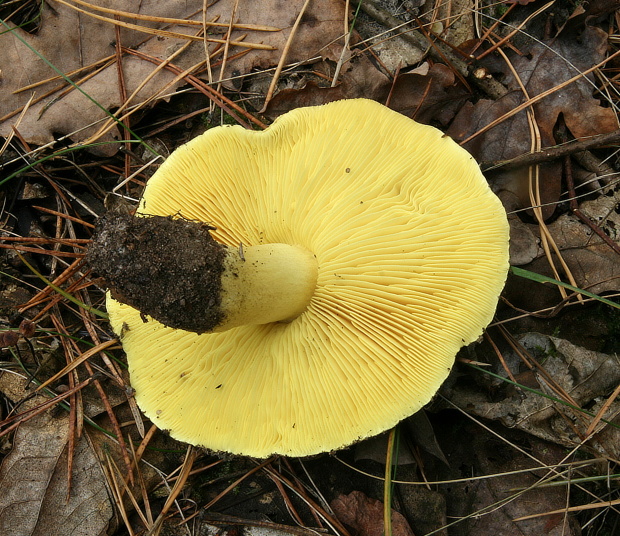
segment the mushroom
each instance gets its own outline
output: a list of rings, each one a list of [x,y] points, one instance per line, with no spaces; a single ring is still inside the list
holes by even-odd
[[[213,450],[260,457],[276,454],[303,456],[338,449],[391,428],[429,402],[451,370],[458,349],[476,340],[492,319],[508,270],[508,227],[506,213],[471,156],[439,130],[415,122],[371,100],[354,99],[290,111],[262,132],[231,126],[213,128],[176,150],[149,180],[134,220],[170,227],[168,231],[106,233],[99,230],[95,241],[109,251],[123,250],[122,273],[135,272],[141,292],[128,291],[111,273],[103,273],[115,295],[106,299],[110,320],[127,354],[131,381],[139,406],[151,420],[178,440]],[[145,311],[139,297],[157,286],[160,273],[171,280],[184,273],[187,280],[178,288],[162,290],[155,300],[169,308],[192,310],[187,320],[168,321],[153,308]],[[152,266],[133,258],[141,248],[150,251],[160,235],[171,237],[157,252]],[[208,326],[192,324],[197,306],[217,319]],[[214,285],[193,276],[212,272]],[[196,255],[195,251],[211,251],[211,235],[218,254]],[[189,249],[198,262],[184,260]]]

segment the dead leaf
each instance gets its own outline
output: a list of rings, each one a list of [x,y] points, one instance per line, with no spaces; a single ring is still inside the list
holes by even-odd
[[[281,91],[269,102],[266,112],[267,117],[274,118],[300,106],[313,106],[347,98],[358,98],[362,97],[384,102],[389,92],[389,88],[391,83],[387,76],[380,71],[365,54],[355,54],[348,61],[341,72],[338,85],[334,87],[321,87],[316,83],[312,81],[299,88],[288,88]]]
[[[598,294],[605,292],[620,290],[620,264],[618,254],[587,225],[570,213],[566,213],[548,226],[551,233],[555,240],[579,287]],[[594,200],[582,202],[579,209],[613,241],[620,244],[620,214],[616,211],[620,204],[620,191],[612,196],[602,195]],[[526,268],[541,274],[546,270],[545,266],[545,260],[541,258],[530,265]]]
[[[270,101],[265,112],[266,117],[273,119],[293,109],[309,106],[316,106],[339,100],[346,98],[342,84],[335,87],[321,87],[315,81],[311,81],[300,88],[286,88],[282,90],[276,95]]]
[[[387,432],[364,440],[354,445],[354,458],[356,462],[360,460],[371,460],[377,463],[385,465],[389,438],[389,432]],[[409,447],[404,440],[398,443],[398,452],[394,454],[394,458],[393,465],[399,467],[407,465],[415,464],[416,462]]]
[[[522,55],[508,54],[511,63],[531,99],[603,61],[607,48],[607,33],[598,28],[587,27],[578,41],[574,36],[561,36],[548,43],[530,42],[528,49],[522,48]],[[613,109],[602,107],[600,101],[593,97],[594,88],[591,75],[578,80],[546,97],[533,106],[543,148],[555,145],[554,129],[561,113],[572,136],[578,138],[611,132],[619,127]],[[505,75],[504,83],[512,91],[497,101],[482,99],[475,104],[469,103],[462,107],[447,133],[458,141],[462,141],[524,102],[525,98],[515,77],[503,62],[489,60],[488,69],[492,72],[501,72]],[[491,162],[510,159],[522,154],[530,152],[532,139],[525,110],[511,117],[484,133],[464,144],[478,161]],[[541,195],[543,204],[553,204],[558,200],[561,189],[561,169],[558,164],[541,165]],[[502,187],[520,196],[522,208],[530,205],[527,189],[527,173],[518,171],[500,173]],[[545,209],[545,217],[553,212],[553,205]]]
[[[536,234],[538,228],[527,224],[520,220],[515,214],[509,215],[508,219],[510,226],[510,266],[520,266],[527,265],[535,259],[540,256],[542,249],[540,246],[540,239]]]
[[[435,63],[430,68],[426,74],[420,74],[415,72],[402,74],[398,76],[391,91],[390,104],[391,108],[419,122],[427,124],[437,122],[445,126],[450,122],[469,94],[462,86],[456,84],[456,78],[453,70],[443,64]]]
[[[521,516],[554,511],[567,507],[567,487],[536,487],[536,483],[543,477],[550,474],[549,469],[538,469],[538,463],[551,465],[559,463],[565,455],[565,450],[533,438],[519,434],[516,439],[503,431],[500,438],[473,424],[466,424],[450,435],[448,456],[458,464],[451,472],[443,475],[441,479],[464,478],[469,476],[496,475],[500,476],[459,482],[453,482],[441,487],[447,496],[449,519],[460,522],[449,532],[463,536],[493,535],[498,536],[577,536],[581,533],[577,524],[570,515],[557,514],[539,517],[523,521],[513,521]],[[501,439],[504,437],[517,443],[534,456],[535,460],[518,451]]]
[[[316,83],[311,81],[300,88],[289,88],[282,90],[269,104],[265,115],[274,118],[292,109],[303,106],[314,106],[346,98],[368,98],[389,104],[389,107],[421,123],[430,124],[436,122],[445,126],[450,122],[464,101],[469,95],[462,86],[457,85],[453,71],[444,65],[435,63],[423,74],[415,72],[401,74],[393,81],[377,68],[366,55],[354,55],[342,71],[338,85],[334,87],[321,87]]]
[[[417,464],[412,451],[413,447],[419,447],[447,465],[448,463],[441,449],[426,411],[420,410],[400,423],[399,428],[401,435],[398,445],[398,453],[394,455],[395,459],[393,463],[399,467]],[[389,433],[384,433],[360,442],[354,446],[355,460],[371,460],[385,465],[387,453]]]
[[[13,437],[13,448],[0,465],[0,534],[15,536],[65,536],[69,534],[83,534],[91,536],[104,536],[116,526],[114,511],[106,486],[105,479],[98,461],[85,437],[79,439],[74,455],[71,493],[68,497],[67,460],[67,442],[69,430],[68,416],[53,409],[45,412],[21,424]]]
[[[554,238],[561,252],[563,257],[575,279],[578,287],[599,294],[612,291],[620,291],[620,264],[618,254],[583,222],[571,213],[565,213],[547,227]],[[547,259],[538,244],[540,240],[539,226],[520,222],[511,227],[511,245],[519,250],[511,250],[511,260],[530,271],[554,278]],[[506,297],[513,304],[531,311],[557,306],[560,295],[554,287],[537,283],[510,276],[506,289]],[[581,212],[589,218],[613,241],[620,244],[620,214],[616,211],[620,204],[620,192],[610,192],[613,195],[602,195],[595,199],[582,202],[579,206]]]
[[[519,382],[540,391],[549,398],[533,392],[508,386],[503,392],[503,396],[466,385],[456,385],[450,397],[451,401],[468,412],[486,419],[495,420],[510,428],[516,428],[550,442],[572,448],[579,446],[584,438],[592,417],[553,400],[561,398],[543,375],[536,371],[511,370]],[[620,363],[616,356],[587,350],[560,339],[536,333],[529,333],[518,337],[519,343],[542,363],[546,372],[552,377],[554,382],[570,396],[576,405],[592,413],[598,411],[594,407],[599,406],[620,382]],[[616,459],[620,456],[620,429],[606,424],[586,445],[604,455]],[[613,419],[620,411],[620,402],[615,401],[605,415],[605,419]],[[506,361],[519,363],[519,359],[506,355]],[[497,374],[506,374],[498,368]]]
[[[0,34],[0,44],[4,53],[0,56],[0,70],[3,82],[3,98],[0,105],[0,137],[11,133],[18,112],[32,96],[44,99],[32,104],[19,126],[19,132],[30,144],[43,145],[62,135],[71,135],[74,142],[86,140],[96,132],[109,111],[122,105],[117,64],[114,60],[116,36],[114,26],[77,11],[58,1],[42,3],[40,30],[34,36],[16,28]],[[230,39],[267,45],[273,50],[248,50],[241,46],[230,46],[226,71],[221,73],[217,65],[222,56],[212,59],[215,77],[242,76],[256,68],[260,69],[276,65],[300,6],[295,3],[282,4],[276,0],[265,0],[258,10],[251,0],[240,0],[235,22],[280,28],[280,32],[239,29],[232,32]],[[303,61],[316,57],[338,58],[339,52],[338,38],[342,33],[344,4],[327,0],[315,0],[311,4],[296,34],[287,57],[289,62]],[[121,6],[110,0],[100,0],[98,6],[151,16],[201,20],[202,0],[160,2],[153,0],[125,0]],[[158,60],[165,60],[186,43],[188,39],[163,36],[154,37],[134,30],[123,29],[120,34],[123,47],[133,48]],[[130,103],[136,105],[151,99],[168,98],[183,82],[175,78],[176,74],[163,70],[154,75]],[[80,85],[80,89],[66,90],[67,86],[61,79],[15,94],[20,88],[58,75],[57,70],[68,75],[75,71],[95,64],[108,57],[112,63]],[[127,54],[122,65],[127,94],[131,95],[157,68],[152,62]],[[204,60],[204,43],[199,40],[191,43],[187,50],[172,62],[182,69],[187,69]],[[208,20],[219,17],[219,22],[229,22],[235,0],[221,0],[208,9]],[[173,26],[164,28],[168,31],[197,35],[199,26]],[[100,141],[111,142],[119,138],[117,128],[101,137]],[[110,154],[116,151],[116,145],[95,147],[94,152]],[[214,38],[223,39],[228,28],[220,28],[212,32]],[[139,19],[140,26],[163,28],[162,24],[148,23]],[[76,81],[83,77],[90,69],[71,76]],[[210,53],[222,45],[211,43]]]
[[[382,502],[368,497],[363,493],[359,491],[354,491],[347,495],[341,495],[332,501],[330,505],[339,520],[350,527],[356,532],[357,536],[383,536],[384,532],[383,506]],[[392,536],[414,536],[412,530],[404,517],[399,513],[392,509]]]
[[[618,9],[618,0],[592,0],[586,3],[576,5],[575,10],[569,18],[569,24],[567,24],[565,30],[578,28],[585,24],[592,25],[596,22],[604,20]]]
[[[449,463],[444,454],[438,441],[432,424],[425,410],[421,410],[403,421],[403,428],[405,432],[405,437],[409,437],[413,443],[448,466]]]

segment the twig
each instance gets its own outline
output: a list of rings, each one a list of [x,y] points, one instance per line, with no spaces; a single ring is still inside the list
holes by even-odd
[[[80,259],[83,257],[83,253],[79,253],[58,251],[53,251],[31,247],[24,246],[20,245],[14,245],[0,244],[0,249],[9,249],[19,251],[25,253],[32,253],[52,256],[56,258],[75,258]]]
[[[609,236],[590,218],[579,209],[574,184],[572,172],[572,168],[569,156],[566,156],[564,162],[564,168],[570,202],[569,203],[570,209],[575,216],[585,224],[610,247],[617,253],[620,254],[620,246]]]
[[[483,162],[480,164],[482,171],[488,171],[500,168],[506,170],[549,162],[570,155],[605,146],[620,142],[620,129],[609,133],[596,135],[585,139],[577,140],[573,140],[559,146],[546,148],[538,152],[523,154],[509,160],[504,160],[492,162]]]
[[[94,230],[95,225],[84,221],[79,218],[75,217],[69,215],[55,210],[40,206],[34,205],[31,208],[69,220]],[[87,239],[66,239],[67,245],[74,245],[80,243],[84,243],[90,241]],[[60,239],[56,242],[61,243]]]
[[[437,42],[431,47],[427,38],[419,31],[413,29],[399,35],[405,40],[422,51],[428,51],[430,57],[439,62],[449,61],[450,65],[454,68],[473,85],[477,87],[492,99],[498,99],[508,93],[508,89],[492,77],[478,77],[474,74],[476,70],[475,64],[469,65],[460,58],[456,56],[450,48],[441,42]],[[359,5],[364,12],[387,28],[394,28],[398,26],[403,26],[403,21],[391,15],[381,8],[378,0],[353,0],[354,5]]]

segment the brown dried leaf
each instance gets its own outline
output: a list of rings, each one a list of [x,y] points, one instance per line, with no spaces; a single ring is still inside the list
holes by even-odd
[[[368,98],[389,104],[389,107],[420,122],[427,124],[437,122],[446,126],[452,119],[464,100],[468,95],[462,86],[456,85],[453,71],[444,65],[435,63],[424,73],[414,72],[401,74],[393,82],[364,55],[355,55],[346,65],[341,74],[338,85],[334,87],[320,87],[314,82],[308,83],[301,88],[288,88],[283,90],[269,103],[266,114],[270,117],[276,117],[292,109],[303,106],[312,106],[346,98]]]
[[[43,2],[40,29],[35,36],[18,29],[0,34],[0,45],[4,53],[0,56],[0,69],[3,81],[3,98],[0,102],[0,118],[13,113],[25,105],[33,94],[38,98],[53,90],[53,94],[33,104],[19,126],[19,132],[28,142],[39,145],[52,141],[55,136],[71,134],[74,141],[83,141],[97,131],[97,126],[90,125],[107,117],[106,111],[119,107],[122,103],[117,65],[113,63],[80,86],[83,93],[74,89],[65,94],[66,84],[58,80],[21,93],[13,93],[24,86],[56,76],[57,72],[40,58],[44,58],[62,72],[69,73],[115,54],[115,26],[80,13],[56,1]],[[248,30],[234,30],[230,39],[263,44],[271,46],[274,50],[253,50],[235,59],[229,59],[224,77],[245,75],[253,69],[276,65],[299,10],[298,4],[267,0],[261,3],[260,10],[252,0],[240,0],[234,22],[282,28],[275,32]],[[343,30],[344,4],[327,0],[314,0],[298,29],[287,57],[288,62],[302,61],[317,56],[337,58],[340,50],[335,43]],[[97,5],[139,14],[201,20],[202,0],[160,2],[155,0],[126,0],[121,4],[108,0],[100,0]],[[122,29],[121,44],[161,60],[166,59],[188,41],[184,38],[154,37],[134,30]],[[153,77],[131,103],[138,104],[152,97],[160,99],[175,91],[182,82],[176,80],[173,73],[163,70]],[[127,55],[123,60],[123,72],[128,96],[157,68],[151,62]],[[204,44],[196,40],[173,63],[184,70],[204,60]],[[219,17],[219,22],[229,22],[235,0],[221,0],[208,9],[208,20]],[[0,135],[7,136],[18,117],[14,115],[0,123]],[[198,27],[175,26],[164,29],[187,34],[196,34]],[[209,33],[220,40],[225,37],[226,27]],[[232,56],[248,49],[232,45],[228,56]],[[116,130],[100,139],[108,142],[118,138]],[[99,147],[98,152],[108,154],[114,152],[116,147]],[[217,63],[221,56],[213,60],[215,77],[221,76]],[[144,21],[136,21],[143,26],[155,26]],[[210,52],[214,51],[218,45],[211,43]],[[77,81],[84,73],[72,77]]]
[[[462,536],[478,536],[482,535],[511,536],[535,535],[540,536],[577,536],[581,533],[577,523],[567,514],[545,515],[524,521],[513,521],[523,516],[560,510],[567,506],[567,487],[536,488],[536,482],[551,472],[547,469],[537,469],[537,464],[529,457],[477,426],[468,424],[464,430],[462,426],[457,433],[453,432],[449,444],[449,456],[455,466],[452,473],[446,474],[442,479],[465,477],[472,475],[501,475],[495,478],[480,479],[463,482],[454,482],[443,488],[446,493],[451,519],[461,519],[455,527],[451,527],[451,531]],[[552,465],[561,461],[565,454],[565,450],[531,437],[517,436],[533,456],[543,464]],[[524,471],[512,475],[511,471]],[[463,435],[468,440],[462,441]],[[503,432],[502,437],[509,435]]]
[[[462,86],[455,85],[456,79],[453,70],[442,64],[436,63],[431,66],[426,74],[422,74],[414,72],[401,74],[395,81],[391,92],[390,107],[419,122],[429,124],[436,121],[443,125],[447,125],[452,119],[468,94]]]
[[[383,506],[382,502],[368,497],[363,493],[359,491],[354,491],[347,495],[341,495],[331,502],[330,506],[339,520],[350,527],[356,532],[357,536],[383,536],[384,532]],[[393,510],[392,511],[392,532],[393,536],[413,536],[413,532],[403,515]]]
[[[568,265],[579,287],[597,293],[612,291],[620,291],[620,258],[614,250],[593,232],[591,228],[572,214],[568,213],[560,217],[548,226],[551,233],[562,252],[562,256]],[[598,199],[582,202],[579,209],[613,241],[620,245],[620,214],[616,211],[620,205],[620,191],[613,196],[602,195]],[[541,257],[526,268],[541,274],[548,270],[545,259]]]
[[[71,494],[68,498],[67,480],[67,444],[69,429],[68,416],[63,413],[56,415],[57,410],[49,410],[21,424],[13,439],[13,447],[0,467],[0,534],[15,536],[64,536],[71,534],[106,535],[115,525],[114,510],[106,486],[105,479],[98,461],[85,437],[79,439],[74,455]]]
[[[385,465],[387,452],[389,441],[389,433],[385,433],[364,440],[358,443],[354,447],[354,458],[356,462],[360,460],[370,460]],[[404,441],[399,443],[398,447],[398,452],[393,455],[397,461],[393,463],[399,467],[417,463],[414,458],[408,445]]]
[[[370,60],[366,55],[360,54],[353,56],[345,65],[341,73],[338,84],[334,87],[321,87],[314,82],[310,82],[299,88],[288,88],[281,91],[270,101],[266,111],[267,117],[274,118],[293,109],[304,106],[313,106],[347,98],[357,98],[362,97],[384,102],[389,92],[390,81]]]
[[[560,37],[549,43],[530,42],[529,50],[522,50],[523,55],[509,54],[509,59],[531,99],[599,63],[604,59],[607,48],[607,33],[597,28],[588,27],[578,40],[573,35]],[[588,76],[578,80],[546,97],[533,106],[543,148],[555,145],[554,130],[561,113],[568,129],[577,138],[611,132],[618,128],[618,122],[612,109],[602,107],[600,101],[593,97],[592,77]],[[464,145],[478,161],[491,162],[508,159],[530,152],[531,136],[525,111],[509,118]],[[508,67],[502,63],[488,66],[490,71],[504,73],[506,86],[512,91],[498,101],[480,100],[475,105],[470,103],[461,109],[447,133],[457,140],[462,141],[525,101],[524,96],[517,81]],[[556,164],[541,166],[541,191],[542,203],[556,203],[560,193],[561,168]],[[524,207],[530,205],[525,184],[528,175],[518,171],[503,175],[505,188],[518,194]],[[552,207],[546,210],[546,216],[553,211]]]
[[[342,85],[331,87],[321,87],[312,80],[300,88],[286,88],[282,90],[271,99],[265,111],[266,116],[273,119],[293,109],[309,106],[316,106],[347,98]]]
[[[617,253],[584,223],[571,213],[566,213],[547,226],[579,287],[598,294],[613,291],[620,291],[620,259]],[[550,277],[554,277],[543,251],[538,245],[540,235],[538,226],[529,224],[520,223],[511,228],[511,245],[519,249],[511,252],[512,264],[522,264],[525,269]],[[508,282],[506,295],[510,302],[529,311],[557,306],[559,299],[557,289],[518,278],[511,277]],[[602,195],[596,199],[583,202],[579,207],[582,213],[594,223],[613,241],[620,245],[620,215],[617,210],[620,205],[620,191],[610,196]],[[513,230],[518,232],[513,239]]]
[[[529,391],[508,386],[501,400],[496,394],[487,393],[476,387],[456,385],[451,397],[452,402],[473,414],[492,420],[497,420],[507,427],[519,429],[550,442],[572,448],[580,446],[591,421],[592,417],[554,401],[562,398],[551,387],[543,375],[537,372],[512,370],[515,378],[521,383],[547,394],[551,399]],[[620,364],[615,356],[589,350],[574,345],[564,340],[536,333],[528,333],[517,338],[521,345],[544,364],[545,370],[579,407],[587,407],[593,413],[620,382]],[[620,454],[620,429],[606,425],[587,445],[604,455],[617,459]],[[613,418],[620,410],[620,402],[614,402],[604,417]],[[520,362],[509,354],[505,356],[507,362]]]

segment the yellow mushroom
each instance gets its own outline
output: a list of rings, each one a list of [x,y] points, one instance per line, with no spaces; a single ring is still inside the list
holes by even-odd
[[[264,131],[249,131],[237,126],[213,128],[175,151],[148,182],[138,213],[206,222],[215,241],[225,246],[226,258],[221,273],[223,319],[211,333],[199,333],[167,326],[131,306],[108,297],[107,306],[113,330],[122,338],[138,405],[153,422],[179,440],[218,451],[264,457],[275,453],[299,457],[337,449],[390,428],[428,403],[450,371],[459,348],[476,340],[492,318],[508,270],[508,226],[505,211],[469,154],[438,130],[415,122],[373,101],[358,99],[290,111]]]

